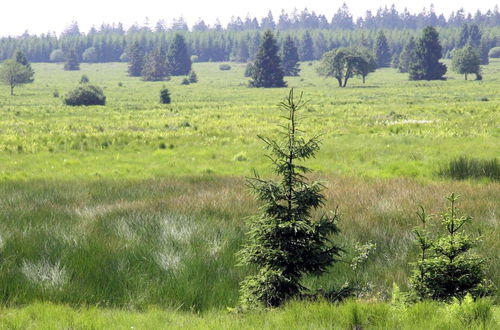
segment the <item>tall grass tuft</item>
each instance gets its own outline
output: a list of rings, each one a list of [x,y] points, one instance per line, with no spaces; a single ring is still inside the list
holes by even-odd
[[[439,170],[439,175],[458,180],[463,180],[471,178],[475,179],[486,178],[496,181],[500,181],[500,164],[496,158],[488,160],[482,159],[470,158],[466,156],[462,156],[452,160],[445,166]]]

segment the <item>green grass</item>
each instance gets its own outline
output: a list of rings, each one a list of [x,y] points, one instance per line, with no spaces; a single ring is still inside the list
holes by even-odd
[[[89,179],[110,178],[139,179],[165,176],[204,175],[248,175],[253,167],[268,174],[258,134],[275,136],[280,119],[276,104],[287,95],[287,89],[256,89],[247,87],[247,78],[243,77],[244,65],[233,63],[231,71],[219,71],[217,63],[201,63],[194,66],[201,82],[187,86],[180,86],[181,76],[166,82],[146,82],[126,76],[126,63],[82,65],[81,72],[65,72],[59,64],[34,64],[36,83],[16,89],[16,97],[8,97],[8,88],[0,89],[0,179]],[[323,172],[350,176],[435,178],[441,165],[463,154],[478,158],[498,158],[500,95],[500,61],[493,61],[484,71],[484,81],[463,81],[459,75],[450,74],[448,81],[412,82],[392,69],[379,70],[369,77],[366,86],[354,78],[346,89],[337,88],[334,80],[321,78],[314,71],[314,66],[302,65],[303,76],[287,78],[289,85],[304,93],[310,101],[303,113],[302,128],[312,134],[323,132],[323,149],[311,166]],[[77,85],[82,74],[86,74],[92,83],[103,87],[107,98],[106,107],[68,107],[62,105],[62,99],[52,97],[54,89],[65,95]],[[172,93],[172,105],[159,104],[159,92],[164,84]],[[240,152],[245,152],[245,161],[237,161]]]
[[[409,306],[376,302],[351,301],[341,304],[294,302],[278,310],[254,312],[243,314],[235,314],[224,312],[214,312],[195,314],[169,310],[150,309],[144,312],[90,308],[75,309],[65,306],[39,303],[18,309],[0,308],[0,327],[7,329],[158,329],[318,329],[463,329],[497,329],[500,325],[500,309],[483,300],[478,302],[464,305],[456,304],[447,305],[434,302],[424,302]]]

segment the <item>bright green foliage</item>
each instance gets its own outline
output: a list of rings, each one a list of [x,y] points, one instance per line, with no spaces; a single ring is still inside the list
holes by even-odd
[[[449,300],[453,298],[463,298],[467,293],[475,297],[490,294],[489,285],[485,279],[483,266],[484,260],[474,255],[469,251],[478,244],[479,238],[475,239],[463,231],[463,227],[473,220],[470,216],[458,216],[456,205],[459,196],[453,193],[446,197],[450,205],[441,215],[441,227],[445,230],[444,234],[432,235],[432,231],[427,229],[429,217],[423,208],[417,213],[423,227],[414,230],[421,252],[420,260],[416,262],[416,267],[411,281],[414,290],[421,299]]]
[[[399,59],[398,68],[399,72],[405,73],[409,71],[410,64],[414,62],[415,60],[415,51],[416,45],[414,37],[410,37],[409,41],[408,41],[400,55]]]
[[[28,70],[26,79],[26,83],[33,83],[34,79],[34,71],[31,66],[27,58],[23,52],[18,50],[14,55],[13,57],[16,61],[18,63],[22,65]]]
[[[71,106],[78,106],[101,105],[105,105],[106,101],[106,98],[101,88],[89,84],[85,84],[79,86],[68,94],[64,100],[64,104]]]
[[[146,56],[145,62],[142,71],[143,80],[148,81],[160,81],[165,80],[168,76],[168,72],[165,54],[163,50],[159,48],[157,48]]]
[[[324,54],[320,63],[317,69],[317,73],[322,76],[335,78],[338,81],[339,87],[346,87],[348,80],[356,75],[362,76],[364,84],[367,75],[371,72],[375,71],[376,64],[372,56],[368,52],[361,49],[353,48],[338,48],[340,49],[333,50]]]
[[[144,65],[145,54],[143,49],[138,41],[135,41],[132,46],[129,50],[127,54],[128,60],[129,61],[128,68],[128,73],[130,76],[137,77],[141,76]]]
[[[274,165],[274,172],[280,177],[281,181],[264,180],[257,175],[248,182],[256,193],[258,200],[264,204],[262,215],[251,219],[248,235],[248,242],[240,253],[242,264],[254,264],[257,268],[257,274],[246,277],[241,286],[241,301],[244,306],[263,305],[267,307],[276,307],[293,298],[310,292],[301,283],[302,278],[309,274],[321,275],[334,261],[341,251],[331,240],[331,236],[339,231],[336,224],[338,217],[337,211],[329,215],[324,214],[317,220],[312,220],[312,212],[324,204],[325,198],[321,191],[323,187],[319,182],[308,183],[305,174],[312,170],[296,162],[312,158],[319,149],[319,140],[317,136],[307,139],[303,137],[297,126],[297,113],[304,104],[301,99],[295,101],[292,89],[287,100],[280,105],[288,122],[284,132],[285,140],[280,142],[260,136],[270,153],[269,157]]]
[[[278,55],[278,48],[272,32],[269,30],[264,33],[262,42],[254,62],[254,66],[252,74],[252,79],[250,82],[250,86],[255,87],[285,87],[286,83],[283,79],[285,75],[281,66],[281,61]]]
[[[191,70],[188,75],[188,79],[190,84],[195,83],[199,82],[198,81],[198,78],[196,72],[193,70]]]
[[[298,76],[300,71],[299,64],[299,60],[298,51],[293,40],[290,35],[289,37],[288,35],[283,45],[281,56],[283,70],[285,76]]]
[[[14,95],[13,91],[16,86],[25,84],[33,82],[33,78],[34,72],[31,68],[20,63],[13,59],[2,62],[0,69],[0,80],[2,83],[10,86],[10,96]]]
[[[66,61],[64,65],[64,70],[71,71],[76,71],[80,70],[80,67],[79,62],[76,53],[77,52],[73,49],[72,49],[67,53],[66,60]]]
[[[83,52],[82,57],[83,62],[91,63],[95,63],[98,62],[98,55],[97,51],[95,47],[89,47]]]
[[[60,49],[54,49],[50,54],[49,58],[51,62],[53,62],[60,63],[65,61],[65,57],[64,52]]]
[[[163,88],[160,92],[160,102],[163,104],[170,104],[171,100],[170,93],[168,89],[167,88]]]
[[[452,67],[454,71],[460,74],[464,74],[466,81],[469,74],[474,73],[477,77],[481,77],[481,72],[480,65],[481,59],[479,53],[470,45],[469,45],[461,49],[456,49],[453,54],[452,63]]]
[[[168,68],[171,75],[176,76],[187,75],[191,70],[192,63],[189,55],[187,50],[187,46],[184,37],[180,34],[176,34],[172,43],[169,47],[167,58]]]
[[[377,36],[377,38],[374,47],[374,52],[375,60],[377,64],[377,67],[388,67],[390,66],[391,58],[391,52],[388,43],[387,39],[383,31],[380,31]]]
[[[447,69],[445,64],[439,62],[442,56],[442,48],[439,41],[439,35],[433,26],[429,26],[424,29],[422,37],[417,42],[415,50],[415,61],[410,64],[409,70],[410,80],[441,80],[446,72]]]

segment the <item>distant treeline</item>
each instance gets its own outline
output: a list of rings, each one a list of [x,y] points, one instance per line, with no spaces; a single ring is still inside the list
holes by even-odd
[[[269,29],[276,30],[278,42],[281,43],[287,35],[291,35],[298,46],[301,60],[310,60],[319,59],[323,53],[334,48],[341,47],[363,46],[372,48],[378,30],[384,29],[392,52],[395,56],[400,53],[410,36],[416,36],[424,26],[431,25],[438,28],[445,58],[459,44],[461,27],[465,24],[475,24],[479,26],[488,48],[500,46],[500,14],[497,6],[485,13],[466,14],[462,8],[447,18],[434,12],[433,6],[417,14],[410,13],[406,10],[400,13],[394,6],[381,8],[375,13],[368,11],[364,17],[354,20],[345,4],[330,18],[305,10],[288,13],[283,10],[276,20],[270,11],[263,19],[233,17],[225,28],[219,23],[209,26],[201,19],[189,29],[187,24],[182,18],[174,20],[169,27],[162,19],[152,28],[147,22],[143,26],[135,25],[125,30],[122,24],[104,24],[98,29],[94,27],[87,33],[82,33],[75,21],[59,36],[52,34],[33,35],[26,33],[17,37],[5,37],[0,39],[0,60],[10,58],[17,49],[23,51],[31,62],[59,62],[70,49],[75,51],[80,60],[86,62],[106,62],[127,61],[127,51],[136,39],[147,52],[159,47],[168,47],[176,32],[184,34],[191,55],[197,56],[197,61],[235,61],[244,62],[253,59],[260,43],[263,31]]]

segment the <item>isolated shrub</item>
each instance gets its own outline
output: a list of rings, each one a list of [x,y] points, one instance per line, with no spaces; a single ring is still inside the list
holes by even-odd
[[[89,83],[89,79],[87,75],[84,74],[80,79],[80,84],[85,84]]]
[[[167,88],[163,88],[160,92],[160,102],[163,104],[170,104],[171,100],[170,93],[168,89]]]
[[[187,78],[183,78],[182,82],[181,80],[181,85],[189,85],[190,83],[189,79]]]
[[[188,75],[188,79],[190,83],[196,83],[198,82],[197,73],[196,75],[195,71],[191,70],[189,74]]]
[[[60,95],[58,90],[56,88],[53,92],[53,97],[55,98],[59,98]]]
[[[279,104],[287,119],[287,126],[282,126],[285,130],[284,141],[275,141],[264,137],[260,137],[270,152],[270,156],[276,174],[280,177],[280,181],[264,180],[257,175],[248,182],[255,192],[258,200],[263,203],[263,215],[251,218],[249,224],[250,230],[247,234],[248,240],[239,255],[241,263],[256,265],[257,274],[249,276],[241,283],[241,302],[244,307],[263,305],[267,307],[279,306],[290,299],[310,294],[310,290],[303,286],[301,281],[304,276],[311,274],[319,275],[335,262],[340,250],[331,240],[331,235],[339,232],[336,223],[338,216],[337,212],[322,216],[317,220],[312,220],[312,213],[324,204],[325,198],[321,191],[324,186],[317,182],[308,183],[304,175],[309,169],[296,163],[313,157],[319,148],[319,141],[317,136],[306,140],[297,126],[297,111],[305,104],[300,99],[295,101],[292,89],[287,100]]]
[[[60,49],[54,49],[50,54],[49,58],[51,62],[60,63],[64,62],[66,58],[64,52]]]
[[[439,175],[458,180],[463,180],[471,178],[475,179],[486,178],[497,181],[500,181],[500,164],[496,158],[490,160],[470,158],[465,156],[462,156],[452,160],[445,166],[440,169]]]
[[[232,67],[228,64],[221,64],[220,66],[219,64],[219,69],[223,71],[226,71],[231,70]]]
[[[105,106],[106,98],[101,88],[91,85],[86,84],[79,86],[67,95],[64,101],[66,105],[73,106],[103,105]]]
[[[464,232],[464,226],[472,221],[471,216],[458,216],[456,205],[459,196],[453,193],[445,197],[450,206],[440,214],[440,222],[443,232],[436,234],[430,234],[438,231],[434,228],[428,231],[430,218],[422,207],[418,214],[423,227],[414,230],[420,249],[420,260],[415,263],[414,273],[411,279],[412,286],[416,294],[422,299],[449,300],[453,298],[462,298],[469,294],[475,297],[483,296],[490,293],[490,287],[485,278],[483,267],[484,260],[469,251],[476,245],[481,238],[473,238]]]
[[[491,58],[500,58],[500,47],[494,47],[490,49],[488,53],[488,57]]]

